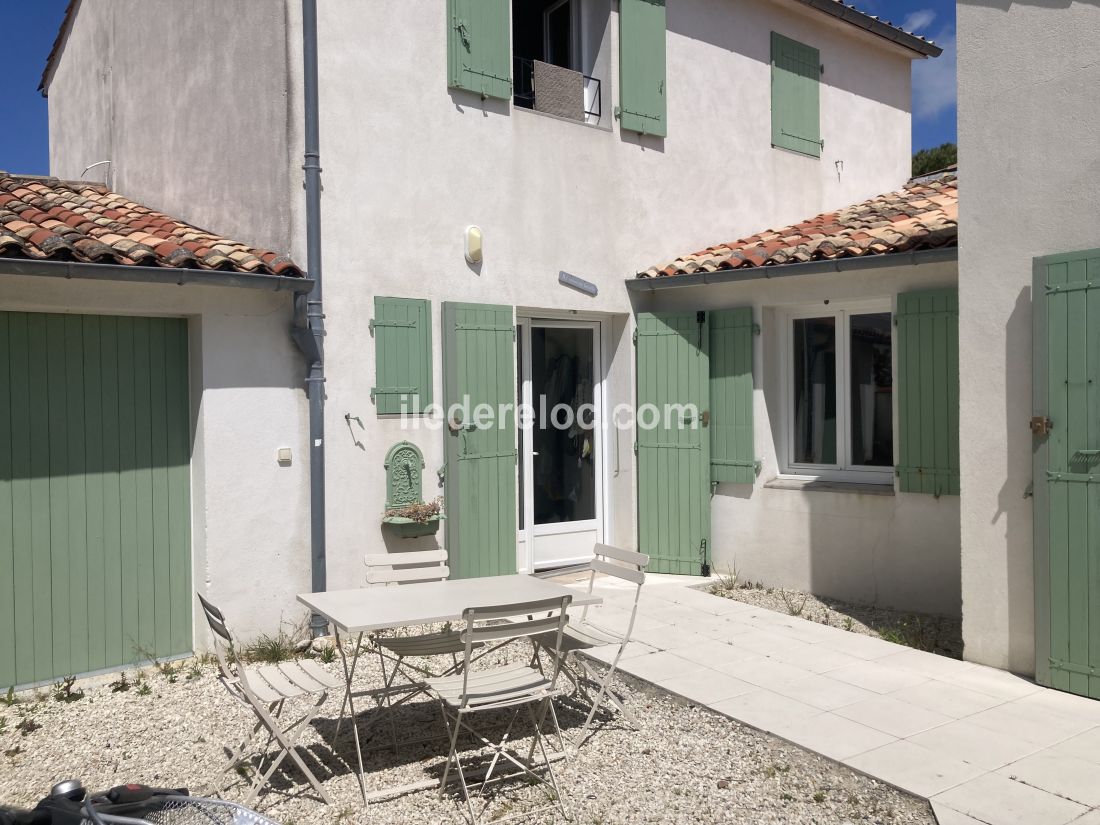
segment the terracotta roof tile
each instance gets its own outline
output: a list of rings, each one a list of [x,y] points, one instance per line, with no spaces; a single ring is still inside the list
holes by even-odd
[[[638,272],[638,277],[665,277],[726,269],[779,266],[818,260],[887,254],[958,245],[958,197],[957,168],[952,168],[941,173],[912,180],[904,188],[834,212],[825,213],[791,226],[766,231],[729,243],[720,244]]]
[[[304,277],[300,268],[287,256],[221,237],[136,203],[100,185],[44,177],[14,176],[0,171],[0,257],[64,260],[77,262],[224,270],[252,274]]]

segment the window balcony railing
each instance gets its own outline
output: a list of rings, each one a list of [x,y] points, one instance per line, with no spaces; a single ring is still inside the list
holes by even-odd
[[[573,70],[527,58],[514,57],[514,105],[521,107],[587,123],[598,123],[602,117],[601,80]]]

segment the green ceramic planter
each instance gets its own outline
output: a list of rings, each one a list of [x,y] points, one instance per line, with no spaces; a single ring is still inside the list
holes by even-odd
[[[430,535],[438,531],[441,515],[433,515],[425,522],[420,522],[400,516],[383,516],[383,523],[396,535],[403,538],[412,538]]]

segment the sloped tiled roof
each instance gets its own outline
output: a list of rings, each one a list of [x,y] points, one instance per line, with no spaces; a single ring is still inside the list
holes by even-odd
[[[62,181],[55,178],[10,175],[0,171],[0,258],[15,258],[226,271],[246,274],[303,277],[302,271],[289,257],[225,238],[135,203],[101,185],[84,182]]]
[[[940,173],[911,180],[904,188],[834,212],[825,213],[791,226],[775,229],[685,255],[665,264],[638,273],[638,277],[660,277],[756,267],[769,267],[820,260],[880,255],[958,245],[958,200],[957,169],[953,168]]]

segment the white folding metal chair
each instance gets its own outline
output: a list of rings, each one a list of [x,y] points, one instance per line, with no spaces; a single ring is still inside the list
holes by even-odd
[[[425,677],[443,676],[454,672],[461,665],[457,657],[466,649],[457,630],[444,630],[439,632],[404,636],[371,634],[372,646],[379,659],[384,683],[383,688],[363,691],[375,698],[379,707],[390,711],[426,690]],[[436,550],[365,555],[364,560],[367,570],[366,579],[368,588],[440,581],[446,580],[449,575],[447,550],[441,548]],[[435,671],[409,663],[408,658],[451,656],[451,664],[442,670]],[[338,735],[345,709],[352,703],[352,692],[349,683],[346,688],[336,731]],[[349,673],[354,673],[364,634],[360,633],[357,638]],[[396,726],[391,719],[391,736],[393,748],[397,747]],[[407,683],[395,685],[395,679],[400,673]],[[395,703],[390,699],[395,695],[401,696]]]
[[[463,666],[459,674],[428,680],[428,688],[439,700],[448,729],[450,748],[439,791],[442,798],[453,765],[458,775],[471,820],[476,825],[478,818],[466,773],[457,751],[458,735],[463,731],[471,734],[483,745],[494,752],[477,789],[477,795],[481,798],[501,757],[520,769],[510,776],[526,776],[550,790],[551,802],[538,810],[527,810],[515,816],[529,816],[539,810],[556,808],[569,817],[545,746],[542,728],[548,713],[560,738],[553,698],[561,693],[557,683],[562,658],[560,645],[568,619],[567,610],[572,598],[567,596],[527,603],[465,609],[463,616],[464,627],[459,631],[464,647]],[[529,665],[518,664],[473,668],[474,652],[478,645],[508,642],[540,634],[555,638],[545,646],[553,654],[554,668],[550,675]],[[516,708],[498,744],[493,742],[465,721],[471,714],[506,708]],[[507,746],[513,727],[522,710],[526,710],[533,727],[532,741],[525,758]],[[541,752],[542,765],[533,761],[536,748]],[[543,769],[549,778],[539,775]]]
[[[575,748],[582,744],[598,710],[604,702],[612,703],[634,729],[638,727],[637,722],[611,687],[618,663],[631,637],[649,559],[648,555],[603,544],[595,544],[594,557],[589,564],[590,571],[587,592],[591,593],[598,575],[608,576],[636,585],[632,609],[625,631],[620,632],[597,625],[589,618],[589,606],[585,606],[578,622],[571,623],[566,629],[560,644],[560,652],[554,653],[554,634],[547,633],[531,638],[535,648],[535,662],[539,661],[540,651],[550,654],[556,667],[560,665],[586,700],[590,698],[585,686],[586,681],[597,689],[588,714],[574,741]],[[602,677],[588,662],[574,654],[579,651],[617,645],[618,649]]]
[[[267,784],[285,757],[289,756],[324,801],[331,804],[331,798],[297,752],[298,740],[327,698],[328,691],[341,687],[341,680],[327,672],[315,662],[308,659],[258,667],[247,667],[241,662],[221,611],[201,595],[197,594],[213,636],[214,648],[220,671],[219,680],[234,699],[252,711],[258,720],[242,744],[231,751],[228,763],[219,776],[219,780],[245,757],[257,733],[267,730],[267,742],[253,754],[255,778],[244,805],[248,807]],[[288,724],[282,717],[286,701],[315,699],[300,718]],[[265,768],[269,749],[274,742],[278,747],[278,753]]]

